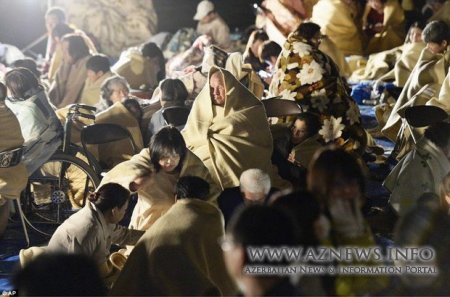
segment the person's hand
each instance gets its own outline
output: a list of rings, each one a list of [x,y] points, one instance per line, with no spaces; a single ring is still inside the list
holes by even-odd
[[[187,66],[184,70],[183,68],[183,73],[186,74],[194,73],[196,70],[195,71],[196,67],[197,66],[191,65],[189,66]]]
[[[208,46],[212,44],[212,38],[208,35],[201,35],[195,40],[192,46],[194,48],[196,48],[200,50],[203,50],[203,48]]]
[[[140,189],[151,179],[151,175],[149,174],[137,178],[132,182],[130,183],[129,188],[131,192],[136,192]]]
[[[373,26],[373,31],[379,33],[383,31],[384,29],[384,25],[382,23],[378,23]]]
[[[364,225],[364,221],[360,207],[361,207],[361,203],[359,197],[351,200],[345,199],[337,198],[331,200],[328,205],[329,212],[331,216],[332,223],[332,227],[336,230],[337,234],[347,238],[354,238],[363,235],[365,227]]]

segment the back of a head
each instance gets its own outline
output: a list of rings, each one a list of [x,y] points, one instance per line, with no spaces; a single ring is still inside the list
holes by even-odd
[[[251,48],[256,41],[261,41],[263,42],[269,40],[269,38],[267,34],[264,30],[260,29],[256,29],[250,34],[246,47],[245,52],[244,56],[248,55],[249,52]]]
[[[64,9],[60,7],[56,6],[54,6],[50,8],[46,11],[45,17],[51,16],[55,16],[61,24],[66,22],[66,14]]]
[[[313,195],[305,191],[291,193],[277,198],[270,204],[274,207],[281,209],[287,213],[296,221],[298,229],[297,228],[298,234],[299,244],[307,246],[315,246],[319,242],[315,233],[314,225],[321,215],[320,205]]]
[[[309,165],[307,178],[308,190],[318,198],[322,203],[326,202],[332,186],[338,178],[346,181],[351,181],[355,180],[358,184],[361,193],[364,193],[365,187],[365,178],[361,166],[353,155],[336,146],[327,146],[316,152]]]
[[[68,43],[68,51],[70,56],[71,56],[74,61],[78,61],[80,59],[89,55],[90,53],[89,49],[83,37],[77,34],[68,34],[63,37],[62,41]]]
[[[20,59],[13,62],[13,67],[16,68],[22,67],[27,69],[30,70],[38,79],[41,75],[41,74],[37,68],[37,66],[36,61],[30,58],[23,58],[25,59]]]
[[[116,207],[119,208],[123,207],[130,197],[130,191],[127,189],[116,183],[107,183],[102,186],[94,193],[89,196],[89,200],[103,213]]]
[[[95,54],[88,59],[86,63],[86,67],[88,70],[92,70],[93,72],[97,73],[101,71],[104,73],[106,73],[110,71],[110,64],[109,60],[107,56],[102,54]]]
[[[144,57],[151,58],[157,58],[157,62],[159,67],[159,71],[157,74],[157,78],[158,82],[164,79],[166,75],[165,68],[165,59],[163,54],[161,50],[156,44],[152,42],[149,42],[141,46],[141,52]]]
[[[427,128],[424,135],[425,137],[426,138],[432,142],[437,146],[441,148],[445,148],[449,145],[450,137],[450,123],[448,122],[440,121],[442,122],[438,122],[434,123]]]
[[[271,57],[278,57],[281,52],[282,48],[277,43],[273,41],[268,40],[264,42],[261,48],[260,58],[261,62],[268,61],[270,61]]]
[[[183,106],[185,101],[189,95],[187,90],[185,86],[181,80],[177,79],[173,79],[167,78],[160,83],[161,95],[161,100]]]
[[[297,245],[296,230],[296,225],[288,215],[280,209],[270,206],[254,204],[238,209],[227,226],[227,234],[232,237],[233,242],[244,247],[259,247],[268,246],[272,247],[293,246]]]
[[[298,35],[309,41],[311,39],[319,32],[320,32],[320,26],[312,22],[305,22],[300,24],[296,31],[297,35]]]
[[[93,260],[84,255],[78,254],[55,254],[51,253],[47,254],[43,253],[14,275],[13,279],[13,283],[21,296],[106,296],[106,288],[105,288],[97,266]]]
[[[450,38],[450,34],[448,26],[444,21],[433,21],[427,24],[422,33],[422,38],[425,43],[429,43],[429,42],[441,44],[444,40],[448,42]]]
[[[194,199],[207,200],[210,186],[206,181],[199,177],[195,176],[184,176],[180,177],[175,187],[175,194],[177,199]]]
[[[6,87],[8,88],[11,94],[13,99],[26,99],[33,95],[35,91],[39,86],[39,82],[36,76],[29,70],[20,66],[19,68],[15,68],[11,70],[6,73],[4,78]]]
[[[129,112],[135,117],[139,124],[142,119],[143,115],[143,111],[140,105],[137,100],[132,98],[129,98],[122,101],[122,103]]]
[[[5,85],[1,82],[0,83],[0,101],[4,101],[6,99],[7,93],[7,89]]]
[[[271,188],[271,182],[270,177],[267,173],[260,169],[252,168],[253,169],[248,169],[243,172],[240,177],[240,188],[241,192],[258,193],[263,193],[266,195],[268,194]]]

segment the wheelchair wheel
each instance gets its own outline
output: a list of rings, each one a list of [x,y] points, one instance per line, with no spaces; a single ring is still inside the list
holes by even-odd
[[[38,232],[49,235],[51,226],[44,226],[50,224],[56,226],[60,224],[71,215],[85,205],[90,192],[94,191],[100,182],[99,178],[92,168],[85,162],[68,154],[60,153],[56,153],[35,172],[29,179],[27,187],[22,196],[22,204],[25,217],[29,225]]]

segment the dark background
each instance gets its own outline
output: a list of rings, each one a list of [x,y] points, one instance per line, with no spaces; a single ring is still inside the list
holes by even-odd
[[[15,45],[21,49],[45,33],[44,13],[45,15],[47,1],[43,0],[0,0],[0,12],[2,12],[0,18],[0,42]],[[158,16],[158,25],[159,31],[164,31],[175,32],[178,28],[185,27],[195,27],[196,23],[192,18],[195,13],[197,4],[201,0],[153,0],[154,5]],[[236,28],[244,29],[253,23],[255,18],[251,6],[254,2],[262,2],[259,0],[213,0],[217,10],[229,25],[233,32]],[[35,48],[35,51],[43,53],[45,50],[45,41]]]

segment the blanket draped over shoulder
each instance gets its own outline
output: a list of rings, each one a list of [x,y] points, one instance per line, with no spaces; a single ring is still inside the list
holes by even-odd
[[[226,70],[213,66],[210,70],[207,83],[198,96],[194,103],[183,133],[187,145],[204,163],[217,183],[224,189],[239,186],[239,178],[242,172],[250,168],[258,168],[272,175],[272,170],[270,161],[273,147],[272,138],[264,108],[261,102],[230,73]],[[224,108],[212,105],[209,83],[210,76],[218,71],[223,75],[226,88],[226,101]],[[280,181],[279,186],[283,187]]]
[[[450,52],[447,50],[445,54],[434,54],[426,48],[424,48],[418,61],[407,81],[399,97],[396,102],[388,120],[382,131],[384,135],[393,141],[396,141],[398,132],[399,132],[405,107],[420,105],[425,105],[427,101],[429,101],[433,95],[438,94],[447,73],[450,62]]]
[[[113,296],[131,295],[136,296],[213,296],[221,295],[228,296],[236,294],[236,287],[227,272],[218,240],[224,233],[222,215],[216,207],[203,201],[195,199],[188,199],[179,201],[143,235],[133,250],[111,292]]]
[[[220,191],[213,181],[207,169],[199,159],[192,153],[188,149],[182,165],[181,171],[173,173],[165,173],[162,169],[156,173],[150,161],[150,153],[147,147],[138,154],[134,156],[129,160],[121,163],[116,166],[105,175],[102,181],[101,185],[111,182],[119,183],[129,190],[130,183],[134,181],[139,177],[151,175],[150,179],[138,192],[139,197],[131,218],[130,227],[141,230],[146,230],[174,204],[174,188],[179,177],[184,176],[197,176],[207,181],[210,185],[209,201],[215,204]]]
[[[0,101],[0,128],[1,126],[0,135],[0,153],[3,152],[21,147],[23,145],[24,141],[21,131],[20,124],[15,116],[4,103],[4,101]],[[0,206],[4,204],[6,199],[18,199],[23,188],[25,188],[28,178],[28,172],[23,164],[19,164],[15,166],[7,168],[0,168]]]
[[[116,124],[129,131],[139,152],[144,147],[143,143],[143,139],[138,120],[135,118],[121,102],[117,102],[106,110],[96,115],[96,123],[98,124],[105,123]],[[106,168],[111,168],[121,162],[130,159],[134,154],[134,153],[128,139],[122,140],[99,145],[98,150],[100,161],[106,165]]]
[[[341,78],[339,71],[334,62],[325,54],[311,45],[299,35],[292,33],[288,38],[277,61],[277,70],[270,86],[270,93],[274,96],[280,96],[284,99],[294,100],[302,106],[304,110],[319,115],[323,125],[319,133],[322,137],[320,141],[324,143],[334,142],[350,151],[357,150],[363,150],[366,144],[366,137],[365,132],[362,128],[359,108],[352,98],[347,92],[345,83]]]
[[[439,107],[443,109],[448,113],[446,114],[450,114],[450,72],[448,72],[440,90],[439,95],[438,97],[434,97],[430,99],[427,103],[427,105],[430,105]]]

